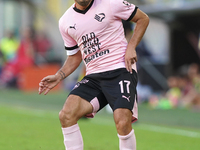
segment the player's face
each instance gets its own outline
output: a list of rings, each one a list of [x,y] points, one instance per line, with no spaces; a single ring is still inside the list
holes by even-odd
[[[85,7],[89,5],[92,0],[75,0],[75,2],[76,2],[80,5]]]

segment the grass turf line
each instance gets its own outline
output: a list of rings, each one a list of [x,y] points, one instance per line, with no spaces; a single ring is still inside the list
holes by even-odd
[[[37,93],[23,93],[19,91],[0,91],[0,122],[1,126],[0,149],[7,150],[35,150],[37,149],[60,150],[64,149],[62,133],[58,117],[58,113],[64,102],[66,97],[66,92],[48,94],[48,96],[37,95]],[[191,112],[187,110],[172,110],[168,111],[156,110],[149,110],[146,105],[139,105],[139,122],[133,125],[137,139],[137,150],[152,150],[150,149],[158,150],[162,149],[163,150],[184,150],[191,149],[195,150],[199,149],[199,137],[200,131],[198,127],[199,120],[195,121],[198,113]],[[114,150],[118,149],[118,141],[117,134],[113,120],[112,115],[108,115],[103,111],[93,119],[80,120],[79,124],[83,135],[85,150]],[[181,121],[185,118],[181,115],[190,116],[192,119],[193,125],[184,121],[182,126]],[[191,133],[198,136],[197,137],[189,136]],[[169,123],[168,119],[172,119],[173,120]],[[179,135],[177,132],[181,131]],[[152,116],[150,120],[149,116]]]

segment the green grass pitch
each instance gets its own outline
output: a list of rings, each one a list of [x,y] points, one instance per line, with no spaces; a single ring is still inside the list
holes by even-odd
[[[63,139],[61,128],[58,117],[59,110],[61,109],[67,95],[67,91],[66,93],[62,91],[57,93],[52,92],[45,96],[43,95],[39,95],[35,92],[29,93],[25,93],[15,90],[0,90],[0,150],[64,150]],[[151,110],[145,105],[139,105],[139,122],[132,124],[135,131],[137,142],[137,150],[200,150],[200,113],[184,109],[166,110]],[[118,138],[113,119],[111,114],[107,114],[105,110],[103,110],[93,119],[82,119],[78,122],[83,136],[84,144],[84,150],[118,150]]]

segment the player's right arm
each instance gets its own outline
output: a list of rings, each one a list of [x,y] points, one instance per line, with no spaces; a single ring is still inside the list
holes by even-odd
[[[59,83],[73,72],[76,70],[76,69],[80,64],[82,60],[81,52],[79,50],[76,54],[68,56],[65,62],[59,71],[54,75],[50,75],[45,77],[40,81],[39,86],[39,94],[43,93],[43,91],[45,95],[53,88]]]

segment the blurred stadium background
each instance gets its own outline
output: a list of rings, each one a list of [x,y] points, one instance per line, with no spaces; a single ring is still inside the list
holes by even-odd
[[[200,76],[199,72],[200,58],[200,0],[126,0],[135,4],[150,17],[150,24],[141,43],[137,48],[138,58],[138,66],[139,82],[138,86],[139,114],[140,120],[136,127],[137,130],[151,128],[151,134],[157,133],[159,130],[166,133],[177,132],[177,135],[188,136],[195,138],[195,140],[191,139],[192,142],[185,147],[189,150],[192,144],[194,150],[199,148],[196,142],[200,137]],[[23,31],[30,27],[34,38],[38,38],[38,44],[34,54],[34,63],[11,76],[12,67],[7,69],[4,75],[4,69],[8,62],[12,62],[11,55],[7,58],[1,52],[0,59],[0,107],[2,112],[0,114],[0,124],[4,124],[3,127],[9,127],[11,117],[8,112],[11,110],[16,114],[16,109],[22,110],[27,109],[34,110],[34,115],[38,111],[45,110],[58,112],[65,100],[68,92],[73,86],[83,75],[83,64],[47,97],[37,95],[38,82],[46,75],[56,73],[66,58],[63,42],[60,35],[58,27],[58,21],[61,16],[72,3],[73,5],[73,0],[0,0],[0,51],[2,51],[2,42],[6,37],[8,32],[12,32],[19,45],[24,35]],[[110,117],[110,109],[104,109],[101,114]],[[5,150],[11,148],[2,142],[0,148]],[[3,75],[11,78],[5,86]],[[142,142],[139,140],[139,149],[149,149],[142,146]],[[169,149],[182,149],[186,148],[179,146],[175,148],[165,146]],[[179,85],[184,77],[187,83]],[[45,54],[43,53],[42,48],[46,49]],[[165,125],[160,129],[158,125]],[[178,139],[176,142],[183,145]],[[153,124],[153,126],[146,127],[149,124]],[[131,29],[135,26],[131,23]],[[104,122],[100,116],[100,122]],[[17,120],[12,124],[18,124]],[[27,147],[21,149],[32,149]],[[14,54],[17,55],[17,48]],[[165,148],[164,143],[161,147]],[[158,141],[152,141],[153,144]],[[38,115],[39,119],[42,116]],[[176,130],[172,128],[181,129]],[[173,135],[168,137],[174,137]]]

